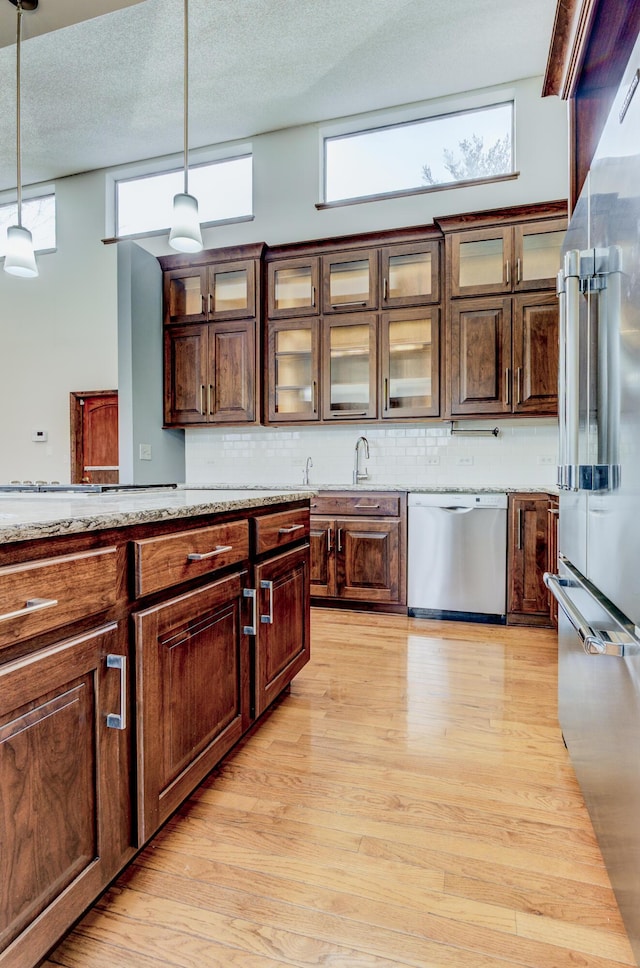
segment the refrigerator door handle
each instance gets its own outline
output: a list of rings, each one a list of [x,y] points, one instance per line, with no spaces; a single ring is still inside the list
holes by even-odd
[[[566,354],[566,287],[564,270],[560,269],[557,275],[557,291],[559,311],[559,344],[558,389],[558,453],[557,484],[560,489],[565,489],[566,485]]]
[[[571,250],[566,253],[564,269],[565,283],[565,307],[566,347],[564,357],[564,373],[561,377],[564,381],[564,443],[565,489],[575,490],[579,488],[577,469],[579,462],[579,408],[580,386],[579,330],[580,314],[580,250]]]
[[[566,593],[564,587],[569,586],[570,582],[557,575],[546,572],[543,577],[545,584],[554,596],[581,639],[584,651],[590,655],[607,655],[621,657],[640,653],[640,645],[630,636],[615,630],[602,630],[594,631],[590,626],[585,618]]]

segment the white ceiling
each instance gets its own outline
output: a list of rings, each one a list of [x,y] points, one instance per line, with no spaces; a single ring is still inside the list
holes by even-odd
[[[189,120],[191,147],[245,138],[258,133],[491,86],[544,73],[557,0],[189,0],[190,55]],[[182,151],[182,0],[42,0],[37,11],[23,15],[22,74],[22,165],[23,184]],[[7,0],[0,0],[0,189],[15,187],[15,7]]]

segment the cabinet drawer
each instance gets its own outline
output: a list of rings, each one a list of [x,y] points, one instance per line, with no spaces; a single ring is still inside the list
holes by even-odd
[[[98,550],[44,559],[0,568],[0,648],[71,623],[114,606],[118,597],[117,564],[117,552],[115,546]]]
[[[318,495],[311,500],[311,510],[314,514],[335,515],[400,516],[401,510],[401,498],[399,494],[380,493],[338,494],[327,492]]]
[[[244,520],[153,538],[144,539],[134,542],[135,576],[135,595],[140,597],[165,588],[247,559],[249,555],[249,539],[248,520]]]
[[[306,507],[293,510],[268,514],[254,519],[255,527],[256,553],[261,554],[287,545],[303,538],[308,538],[309,532],[309,511]]]

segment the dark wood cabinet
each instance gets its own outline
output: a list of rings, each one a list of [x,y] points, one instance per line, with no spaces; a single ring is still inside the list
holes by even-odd
[[[346,250],[322,256],[322,310],[325,314],[347,312],[357,309],[373,310],[378,307],[378,251],[373,249]]]
[[[193,256],[180,255],[163,257],[159,260],[163,269],[164,289],[164,426],[179,427],[208,424],[251,424],[259,422],[261,372],[259,312],[262,244],[206,251]]]
[[[257,389],[257,368],[255,320],[175,326],[165,328],[165,407],[164,422],[166,426],[179,426],[208,423],[253,423],[257,421],[256,395]]]
[[[451,416],[505,414],[553,415],[557,413],[558,350],[559,319],[557,300],[554,294],[535,292],[511,297],[489,297],[455,300],[451,304],[448,338],[448,356],[449,372],[447,409]]]
[[[311,530],[311,596],[325,601],[363,603],[384,607],[406,604],[406,494],[357,493],[324,492],[315,498],[312,505]]]
[[[507,600],[507,623],[512,624],[551,626],[549,594],[542,578],[548,566],[548,520],[549,498],[547,494],[514,493],[509,495],[508,525]]]
[[[320,258],[317,254],[304,257],[279,259],[267,265],[267,310],[268,318],[273,319],[317,315],[320,310]]]
[[[138,807],[139,844],[144,843],[242,735],[248,703],[249,673],[248,636],[243,631],[243,574],[237,573],[134,614],[136,640],[138,715],[137,721],[139,802]]]
[[[401,308],[411,306],[437,304],[440,300],[440,244],[437,240],[402,243],[391,245],[383,245],[380,250],[381,282],[380,307],[384,309]]]
[[[112,623],[60,641],[0,667],[0,779],[3,848],[0,854],[2,881],[2,922],[0,932],[0,962],[8,968],[23,968],[39,961],[66,925],[71,924],[115,875],[132,853],[130,800],[131,752],[126,633],[116,624]]]
[[[310,653],[309,544],[304,545],[271,558],[255,566],[255,584],[258,597],[257,609],[258,617],[255,641],[253,714],[258,717],[275,699],[309,660]]]
[[[404,418],[437,416],[440,411],[440,313],[438,307],[428,307],[421,308],[396,309],[382,314],[380,324],[381,388],[380,416],[383,420]]]
[[[322,356],[323,361],[322,376],[322,413],[325,421],[335,422],[350,418],[373,419],[377,414],[377,319],[374,314],[364,313],[358,314],[355,313],[324,321]]]
[[[320,336],[319,321],[315,319],[304,319],[269,320],[267,332],[267,397],[265,409],[270,422],[317,422],[320,418]]]

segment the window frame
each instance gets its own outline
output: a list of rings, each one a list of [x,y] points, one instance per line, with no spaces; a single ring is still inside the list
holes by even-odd
[[[431,111],[425,104],[395,111],[362,116],[319,127],[320,177],[320,200],[315,207],[320,210],[380,200],[398,198],[517,179],[521,173],[517,170],[516,147],[516,96],[514,90],[494,92],[492,97],[465,104],[458,102],[440,103],[437,111],[431,103]],[[480,114],[484,111],[504,106],[511,106],[511,122],[510,126],[512,170],[506,173],[461,180],[456,180],[355,196],[331,200],[327,200],[328,167],[327,160],[327,142],[335,140],[341,140],[392,129],[405,128],[410,126],[468,114]]]

